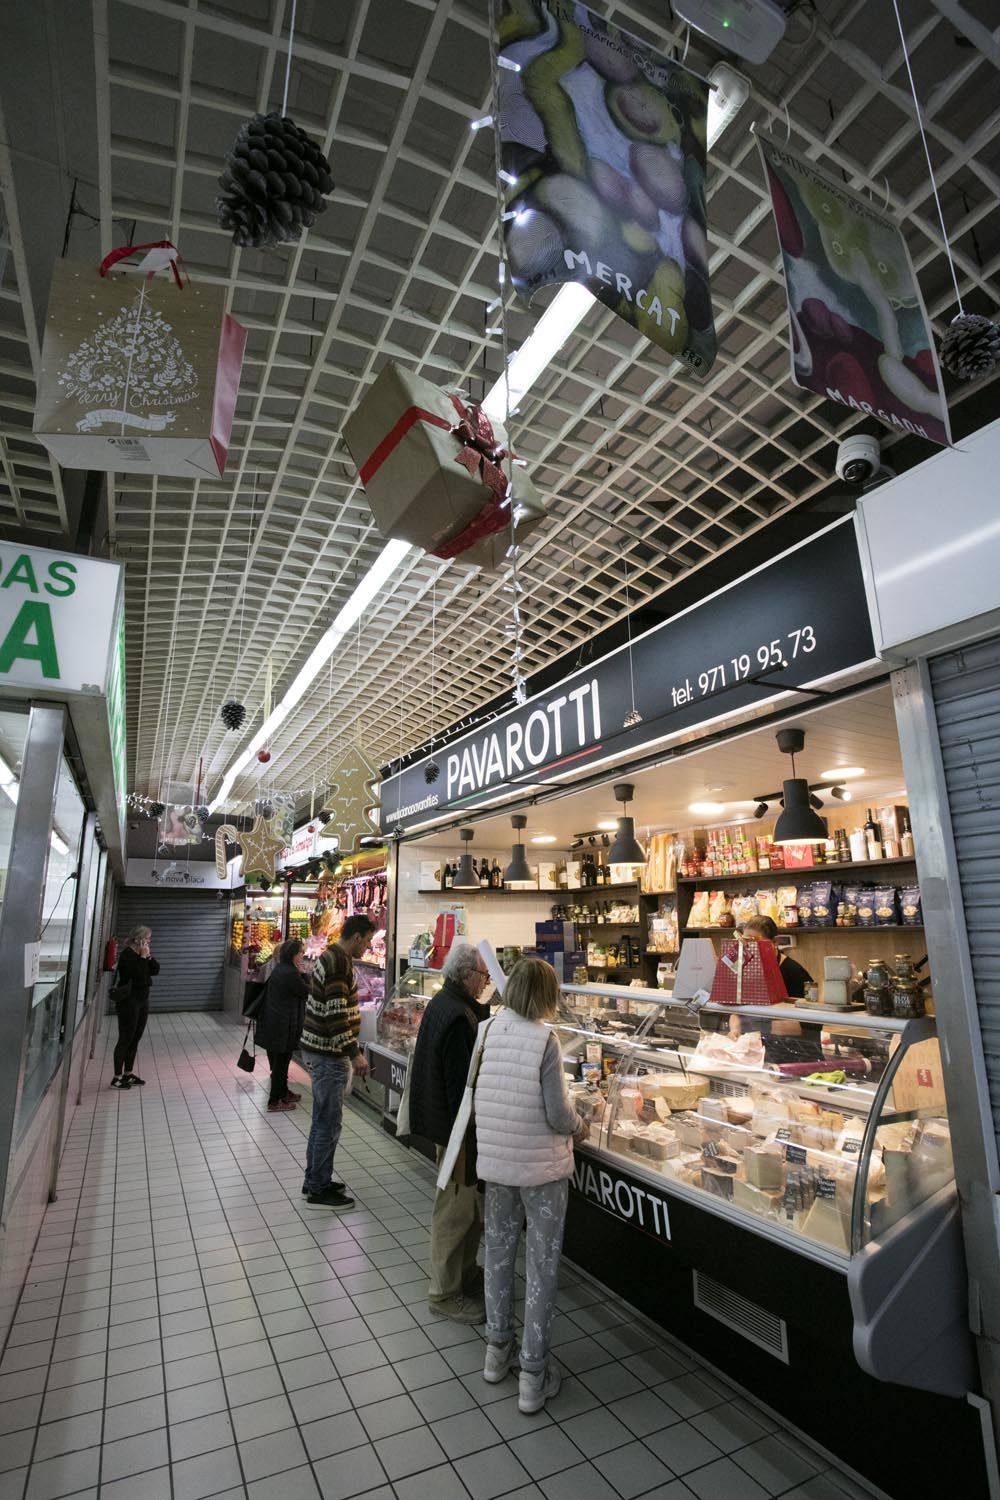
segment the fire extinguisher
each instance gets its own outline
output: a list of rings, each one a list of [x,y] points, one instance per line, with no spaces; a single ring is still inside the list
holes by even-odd
[[[105,946],[103,967],[105,972],[112,972],[117,968],[118,952],[118,946],[116,937],[111,937]]]

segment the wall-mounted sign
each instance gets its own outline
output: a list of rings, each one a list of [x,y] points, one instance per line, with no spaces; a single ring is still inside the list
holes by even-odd
[[[319,819],[312,819],[308,824],[304,824],[295,829],[288,844],[282,852],[277,862],[277,868],[283,868],[304,864],[310,859],[338,849],[338,837],[321,837]]]
[[[168,857],[157,860],[137,858],[129,858],[127,866],[126,885],[165,889],[210,890],[229,889],[233,883],[235,861],[231,862],[225,874],[221,877],[217,872],[214,861],[188,859],[183,856],[174,860]]]
[[[850,516],[632,641],[636,702],[643,722],[624,729],[632,704],[625,645],[473,731],[446,740],[433,753],[442,770],[439,780],[429,788],[423,773],[430,755],[381,783],[381,817],[383,833],[418,828],[451,811],[471,811],[527,786],[565,778],[701,726],[874,660],[875,655],[856,538]]]
[[[50,550],[4,544],[0,546],[0,689],[43,690],[59,696],[70,693],[105,694],[111,655],[116,639],[119,588],[123,569],[117,564]]]
[[[653,1186],[645,1184],[590,1156],[584,1151],[578,1150],[575,1155],[575,1170],[571,1182],[571,1189],[613,1216],[666,1243],[671,1239],[667,1196]]]

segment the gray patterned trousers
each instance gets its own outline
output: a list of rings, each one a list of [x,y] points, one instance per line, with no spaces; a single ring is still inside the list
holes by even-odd
[[[487,1182],[485,1186],[485,1295],[488,1343],[504,1347],[514,1335],[515,1262],[521,1230],[526,1221],[526,1286],[520,1361],[521,1369],[540,1373],[546,1366],[558,1287],[558,1277],[569,1188],[569,1178],[521,1188]]]

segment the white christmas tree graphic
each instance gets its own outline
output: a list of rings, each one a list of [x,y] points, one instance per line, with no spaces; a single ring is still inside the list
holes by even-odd
[[[144,288],[133,306],[122,306],[116,315],[102,321],[94,334],[69,355],[59,378],[60,385],[83,406],[103,408],[92,412],[77,425],[83,431],[105,422],[118,422],[162,429],[175,415],[162,408],[192,400],[197,392],[197,374],[160,310],[144,305]],[[132,411],[154,408],[158,414],[152,418],[136,418]]]

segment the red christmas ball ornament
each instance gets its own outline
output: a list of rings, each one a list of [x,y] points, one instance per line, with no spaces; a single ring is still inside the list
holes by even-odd
[[[313,835],[316,831],[316,825],[311,823],[307,827],[307,832]]]
[[[257,754],[258,761],[263,764],[267,764],[271,759],[271,751],[262,748]]]

